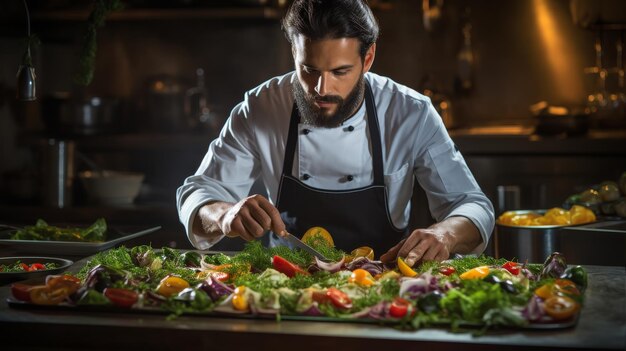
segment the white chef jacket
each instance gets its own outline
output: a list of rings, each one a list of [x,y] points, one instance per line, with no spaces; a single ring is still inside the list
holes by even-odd
[[[405,228],[409,220],[413,184],[416,179],[426,193],[431,214],[438,222],[452,216],[464,216],[471,220],[480,231],[482,243],[472,251],[478,253],[484,251],[494,226],[494,211],[491,203],[481,190],[449,135],[441,119],[428,98],[409,88],[382,76],[369,72],[364,75],[371,87],[378,115],[382,147],[385,185],[388,193],[389,216],[397,228]],[[256,179],[260,177],[267,190],[268,200],[276,204],[283,163],[291,113],[294,102],[292,87],[297,78],[295,71],[271,79],[245,94],[244,100],[233,109],[218,138],[210,144],[209,149],[195,175],[188,177],[177,191],[177,205],[180,219],[185,227],[190,242],[198,249],[207,249],[224,237],[208,238],[194,234],[192,230],[193,220],[200,206],[211,201],[237,202],[246,197]],[[349,190],[371,185],[373,181],[372,156],[365,114],[365,103],[361,108],[340,126],[335,128],[322,128],[300,123],[297,146],[292,174],[311,187],[329,190]],[[309,129],[304,136],[303,129]]]

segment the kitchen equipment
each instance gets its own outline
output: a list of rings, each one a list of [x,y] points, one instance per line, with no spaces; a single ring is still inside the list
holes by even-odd
[[[73,97],[67,92],[55,92],[43,98],[42,111],[43,120],[47,130],[50,134],[59,136],[92,135],[106,133],[115,131],[118,127],[120,106],[120,102],[117,98],[96,97],[79,98]]]
[[[0,247],[11,252],[34,254],[52,254],[75,255],[91,255],[96,253],[113,247],[123,242],[149,234],[161,229],[161,225],[149,228],[128,227],[120,228],[108,228],[106,235],[107,241],[101,242],[77,242],[48,240],[44,241],[40,240],[13,240],[9,237],[15,230],[6,230],[0,231]]]
[[[86,171],[79,173],[79,178],[86,190],[91,202],[98,204],[111,205],[125,205],[132,204],[139,193],[145,175],[141,173],[104,170],[100,172]]]
[[[516,259],[520,262],[541,263],[552,253],[560,250],[561,245],[559,232],[562,226],[551,225],[547,226],[509,226],[496,223],[495,236],[495,247],[496,257],[501,258],[505,258],[509,260]],[[530,212],[532,211],[520,211],[520,213]]]
[[[590,122],[590,113],[588,109],[580,107],[575,107],[551,106],[545,101],[540,102],[530,106],[531,112],[537,120],[534,132],[538,135],[548,136],[557,135],[578,136],[588,133]]]
[[[11,265],[17,262],[30,265],[34,263],[38,263],[45,264],[52,263],[56,265],[56,268],[50,269],[44,269],[33,271],[11,272],[4,272],[0,271],[0,286],[12,282],[22,280],[40,278],[44,278],[49,275],[61,273],[70,267],[74,262],[70,260],[60,258],[24,256],[25,257],[6,257],[0,258],[0,265]]]
[[[284,238],[291,244],[296,247],[301,249],[320,259],[327,262],[327,258],[316,250],[311,247],[300,240],[300,239],[289,233],[287,233],[287,234]]]
[[[495,250],[497,258],[516,259],[520,262],[541,263],[553,252],[560,252],[568,258],[568,263],[573,264],[608,265],[622,265],[626,262],[624,249],[626,242],[626,221],[604,221],[575,225],[516,226],[496,223],[495,234]],[[519,214],[526,214],[532,212],[544,214],[546,210],[521,210],[512,212]]]
[[[63,208],[72,205],[72,199],[71,195],[74,181],[74,142],[66,140],[48,139],[41,144],[41,171],[40,175],[42,200],[43,205],[52,207]]]
[[[186,87],[180,79],[169,75],[160,75],[148,79],[144,104],[148,120],[147,126],[151,129],[157,131],[168,131],[168,132],[185,129],[188,125],[185,116],[185,105]]]

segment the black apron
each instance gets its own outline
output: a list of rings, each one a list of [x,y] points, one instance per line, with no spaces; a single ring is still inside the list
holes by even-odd
[[[406,232],[406,228],[398,229],[392,223],[387,204],[387,192],[384,184],[382,147],[377,114],[370,86],[367,82],[365,92],[366,113],[371,142],[374,180],[372,185],[352,190],[326,190],[310,187],[291,175],[297,140],[300,115],[294,102],[287,141],[282,175],[277,198],[277,207],[286,226],[286,230],[300,238],[310,227],[319,226],[326,228],[333,238],[336,247],[347,252],[361,246],[373,247],[376,258],[398,243]],[[289,244],[274,233],[270,233],[270,246]]]

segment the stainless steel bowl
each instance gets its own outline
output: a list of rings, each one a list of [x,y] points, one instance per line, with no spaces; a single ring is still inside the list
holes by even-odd
[[[495,253],[497,258],[516,259],[520,262],[528,261],[530,263],[542,263],[551,253],[562,250],[560,230],[566,226],[559,225],[529,226],[515,226],[496,223],[495,234]],[[520,210],[518,211],[512,211],[518,214],[526,214],[532,212],[544,214],[547,210]]]

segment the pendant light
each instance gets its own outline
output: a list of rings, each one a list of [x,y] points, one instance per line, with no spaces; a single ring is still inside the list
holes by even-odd
[[[34,36],[31,36],[29,11],[26,0],[23,0],[26,12],[28,29],[27,48],[23,56],[22,61],[18,69],[17,76],[17,87],[16,98],[21,101],[32,101],[36,100],[35,68],[33,68],[30,48],[31,44],[35,40]]]

